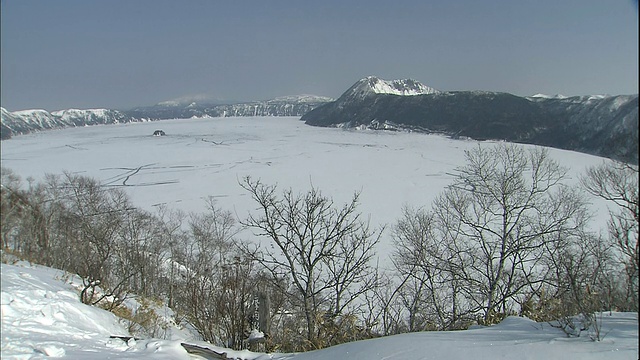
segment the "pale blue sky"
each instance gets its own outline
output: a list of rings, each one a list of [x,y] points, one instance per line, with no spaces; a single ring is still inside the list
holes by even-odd
[[[540,93],[569,95],[638,93],[638,6],[634,0],[601,0],[479,1],[475,0],[339,1],[316,1],[112,0],[106,1],[68,0],[1,0],[1,103],[9,110],[40,108],[51,110],[102,107],[123,109],[198,94],[223,99],[255,100],[302,93],[337,97],[357,80],[370,74],[386,79],[411,78],[441,90],[478,90],[501,91],[521,95]]]

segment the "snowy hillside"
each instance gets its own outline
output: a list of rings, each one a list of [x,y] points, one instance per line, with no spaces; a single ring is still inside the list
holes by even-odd
[[[38,359],[49,358],[84,359],[203,359],[198,355],[189,355],[181,343],[193,344],[222,353],[233,359],[276,359],[299,360],[374,359],[398,360],[427,359],[494,359],[503,358],[536,359],[634,359],[638,357],[638,319],[635,313],[602,313],[601,329],[606,335],[603,341],[591,341],[586,330],[580,338],[567,338],[563,332],[547,323],[537,323],[525,318],[511,317],[492,327],[462,331],[413,333],[343,344],[322,350],[297,354],[264,354],[230,350],[212,346],[187,338],[174,337],[170,340],[144,339],[124,341],[110,336],[128,336],[127,331],[114,315],[106,311],[79,303],[73,278],[55,269],[19,263],[14,265],[1,264],[2,284],[1,302],[2,310],[2,340],[0,356],[4,359]]]
[[[82,304],[79,300],[78,291],[74,286],[80,281],[58,270],[21,263],[17,265],[2,264],[2,293],[1,297],[2,315],[2,337],[1,358],[6,359],[36,359],[50,357],[56,358],[79,359],[147,358],[151,356],[158,359],[172,359],[189,358],[183,348],[176,342],[154,340],[126,343],[119,339],[113,339],[109,336],[125,336],[129,334],[122,323],[111,313],[98,308]]]
[[[64,122],[70,124],[74,124],[78,122],[83,123],[88,125],[93,124],[100,124],[100,120],[104,122],[107,119],[113,119],[114,123],[119,123],[118,113],[113,110],[103,109],[66,109],[68,110],[54,111],[51,114],[60,118]],[[124,117],[120,118],[124,120]]]
[[[69,125],[66,124],[62,124],[60,120],[50,113],[44,110],[30,110],[11,112],[8,111],[4,108],[0,108],[1,120],[1,131],[0,138],[7,139],[14,135],[35,131],[56,128]]]
[[[2,139],[7,139],[14,135],[25,134],[32,132],[70,127],[89,126],[91,125],[124,123],[141,120],[135,119],[117,110],[103,109],[87,109],[83,110],[73,109],[51,112],[51,113],[44,110],[26,110],[10,112],[3,108],[1,109]]]
[[[559,330],[546,323],[538,323],[522,317],[510,317],[495,326],[470,330],[450,332],[423,332],[399,335],[338,345],[330,348],[298,355],[291,358],[297,360],[366,359],[404,360],[442,359],[454,360],[483,359],[520,359],[524,360],[543,359],[547,360],[554,359],[632,359],[638,357],[637,335],[637,313],[613,313],[603,315],[603,330],[610,332],[603,342],[592,342],[586,333],[579,338],[568,338]]]

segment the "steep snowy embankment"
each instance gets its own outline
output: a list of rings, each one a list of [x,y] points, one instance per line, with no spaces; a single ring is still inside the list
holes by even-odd
[[[2,340],[1,355],[2,359],[35,359],[47,357],[61,357],[75,359],[124,359],[135,358],[139,359],[152,357],[156,359],[189,359],[187,352],[181,347],[179,342],[154,339],[150,340],[132,341],[128,344],[122,340],[109,338],[111,336],[128,336],[128,332],[118,321],[117,317],[111,313],[101,309],[83,304],[79,300],[78,292],[74,287],[80,280],[54,269],[20,263],[16,265],[2,264],[2,292],[1,296],[2,320]]]
[[[111,335],[129,335],[112,313],[80,303],[74,285],[79,280],[58,270],[21,263],[14,265],[1,264],[2,280],[2,342],[0,356],[4,359],[41,359],[51,357],[72,359],[203,359],[194,355],[189,355],[178,340],[149,339],[125,342],[118,339],[110,339]],[[312,352],[297,354],[263,354],[244,351],[233,351],[196,342],[197,346],[208,347],[220,353],[225,352],[234,359],[256,360],[277,359],[300,360],[367,359],[406,360],[417,359],[496,359],[500,358],[537,359],[598,359],[617,360],[638,358],[638,319],[636,313],[603,313],[601,328],[604,340],[591,342],[588,331],[578,338],[567,338],[562,331],[544,323],[537,323],[525,318],[510,317],[496,326],[465,331],[412,333],[344,344]]]

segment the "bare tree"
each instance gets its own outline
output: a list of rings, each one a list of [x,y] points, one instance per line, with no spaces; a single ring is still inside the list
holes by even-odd
[[[231,212],[219,209],[213,200],[208,199],[206,213],[191,213],[188,219],[188,234],[182,250],[175,249],[171,252],[182,253],[181,259],[175,259],[182,264],[183,281],[178,281],[175,286],[182,289],[173,296],[174,307],[185,313],[188,320],[205,340],[221,346],[242,349],[247,347],[246,339],[248,335],[252,302],[256,289],[256,274],[254,270],[254,262],[239,252],[236,243],[237,226]]]
[[[166,300],[175,313],[178,321],[187,319],[205,339],[220,345],[238,349],[245,348],[252,301],[256,291],[255,263],[237,250],[234,237],[237,227],[231,212],[220,210],[211,199],[204,214],[192,213],[188,218],[180,212],[172,212],[164,208],[159,209],[158,216],[133,207],[125,193],[120,189],[104,187],[94,179],[67,173],[60,176],[47,175],[42,183],[29,182],[29,190],[20,190],[18,178],[3,169],[2,188],[2,217],[3,246],[21,256],[42,264],[66,270],[80,275],[83,280],[80,297],[84,303],[101,306],[116,311],[131,292],[141,296],[140,303],[148,303],[145,299]],[[128,318],[138,330],[156,332],[164,325],[149,307],[143,307]]]
[[[462,298],[460,289],[464,272],[458,268],[455,262],[458,250],[453,251],[450,247],[442,242],[440,235],[435,228],[436,224],[433,213],[421,209],[415,210],[406,207],[403,211],[403,215],[394,228],[394,240],[395,250],[392,258],[395,268],[405,278],[405,285],[399,289],[399,293],[405,303],[408,314],[407,331],[434,330],[446,330],[464,327],[464,323],[469,321],[472,309],[463,306],[464,302]],[[421,318],[421,322],[415,321]]]
[[[79,274],[83,278],[84,286],[81,292],[81,301],[90,304],[96,304],[107,298],[115,299],[110,306],[117,306],[126,297],[129,281],[136,273],[137,269],[123,264],[126,260],[120,255],[125,244],[120,234],[130,212],[134,209],[125,193],[118,189],[105,189],[95,179],[66,173],[62,177],[48,176],[45,184],[47,199],[38,203],[46,203],[52,216],[51,222],[55,243],[48,246],[54,255],[51,261],[51,265]]]
[[[118,271],[124,273],[134,270],[135,275],[129,280],[128,286],[139,295],[151,298],[161,298],[163,290],[161,286],[161,276],[165,270],[162,262],[166,259],[163,255],[164,250],[167,246],[167,240],[162,234],[162,227],[158,218],[147,212],[140,209],[133,209],[126,212],[118,232],[119,245],[116,250],[116,255],[120,260],[117,265],[125,268]]]
[[[601,236],[585,233],[580,236],[574,237],[561,242],[553,243],[545,255],[545,262],[548,262],[548,282],[539,288],[534,301],[529,300],[525,307],[525,314],[539,321],[549,321],[552,325],[560,328],[569,336],[579,336],[582,331],[590,331],[593,340],[600,340],[600,325],[597,319],[597,312],[612,308],[619,278],[612,267],[611,255],[607,244]]]
[[[504,315],[515,311],[514,306],[522,302],[526,291],[534,291],[545,283],[547,271],[543,259],[549,245],[576,235],[583,227],[587,218],[586,203],[579,193],[562,184],[567,172],[550,158],[546,149],[538,148],[527,151],[517,145],[500,144],[494,147],[479,147],[466,153],[467,164],[457,169],[454,182],[435,200],[427,223],[407,227],[412,213],[401,221],[397,232],[398,254],[404,268],[415,266],[416,279],[424,282],[434,304],[435,313],[453,323],[463,314],[479,313],[484,324],[499,321]],[[446,284],[451,285],[444,294],[440,287]]]
[[[627,282],[626,297],[626,305],[620,304],[623,309],[634,311],[638,311],[638,293],[640,257],[639,228],[640,219],[639,180],[638,166],[616,162],[608,162],[589,168],[585,176],[581,179],[583,185],[588,192],[611,203],[615,206],[609,213],[610,217],[608,224],[609,235],[613,246],[617,250],[619,261],[623,264]]]
[[[167,306],[175,310],[175,292],[180,280],[183,275],[181,270],[186,258],[186,245],[188,237],[183,227],[186,216],[184,212],[177,210],[170,210],[164,205],[157,207],[156,219],[158,219],[159,235],[163,240],[161,241],[166,245],[164,249],[157,253],[159,260],[165,262],[164,271],[160,274],[162,283],[167,299]]]
[[[33,179],[28,179],[28,189],[21,188],[21,179],[9,169],[2,168],[2,182],[0,187],[1,205],[1,229],[3,246],[5,250],[14,252],[27,259],[49,265],[45,259],[49,257],[51,232],[49,228],[51,217],[51,212],[47,211],[46,193],[41,185],[34,183]]]
[[[21,188],[21,181],[20,177],[16,175],[9,169],[2,167],[0,171],[1,176],[0,187],[0,221],[2,242],[2,246],[5,251],[15,250],[16,246],[15,241],[16,234],[19,230],[21,223],[22,215],[26,208],[30,206],[26,197]]]
[[[365,324],[371,335],[381,335],[386,336],[406,332],[403,316],[404,314],[404,307],[399,298],[399,294],[402,290],[405,284],[410,280],[410,276],[389,272],[383,272],[376,275],[378,285],[375,291],[364,294],[367,307],[365,317]]]
[[[334,207],[333,201],[314,188],[302,195],[294,194],[293,190],[287,190],[279,197],[274,186],[268,186],[247,176],[241,184],[258,204],[259,214],[250,214],[243,224],[255,230],[257,235],[269,238],[272,242],[253,254],[275,281],[273,286],[281,286],[286,283],[277,280],[288,279],[294,290],[281,289],[290,296],[290,302],[301,309],[306,325],[305,337],[309,347],[320,347],[324,345],[318,339],[319,324],[328,316],[331,320],[343,314],[348,305],[352,304],[366,289],[374,273],[369,263],[379,236],[369,228],[368,223],[361,220],[357,212],[358,194],[354,195],[350,202],[339,208]]]

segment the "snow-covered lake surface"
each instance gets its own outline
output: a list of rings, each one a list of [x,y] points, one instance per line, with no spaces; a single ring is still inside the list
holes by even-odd
[[[124,341],[109,337],[127,335],[126,328],[109,312],[80,303],[73,283],[79,280],[58,270],[22,263],[1,265],[2,279],[1,307],[2,311],[2,342],[0,356],[4,359],[38,359],[53,358],[78,359],[204,359],[187,353],[180,343],[185,342],[208,347],[237,359],[327,360],[344,359],[391,360],[454,359],[578,359],[585,360],[598,359],[617,360],[638,358],[638,321],[636,313],[603,313],[601,323],[604,340],[596,342],[591,341],[587,332],[578,338],[567,338],[562,331],[545,323],[537,323],[525,318],[511,317],[492,327],[461,331],[412,333],[344,344],[317,351],[299,354],[264,354],[226,350],[175,336],[171,340],[149,339]]]
[[[299,192],[305,192],[313,185],[340,204],[347,202],[356,191],[361,192],[360,212],[369,217],[373,226],[392,225],[400,218],[402,206],[428,207],[441,190],[451,182],[453,169],[464,164],[464,151],[479,146],[494,146],[494,142],[480,142],[469,140],[453,140],[443,136],[414,133],[310,127],[295,117],[256,117],[252,118],[220,118],[173,120],[64,129],[19,136],[1,142],[1,165],[11,169],[24,178],[30,176],[39,181],[47,173],[60,174],[64,171],[90,176],[107,185],[122,187],[130,194],[135,205],[151,211],[160,204],[187,211],[203,211],[207,196],[215,197],[220,207],[232,211],[241,219],[257,206],[238,182],[247,176]],[[570,169],[569,183],[578,184],[578,176],[588,167],[600,163],[605,159],[576,152],[550,149],[551,157]],[[604,227],[607,219],[606,207],[596,201],[593,211],[598,215],[594,219],[594,228]],[[383,236],[379,253],[384,257],[389,250],[390,234],[388,230]],[[163,130],[167,136],[151,136],[158,129]]]

